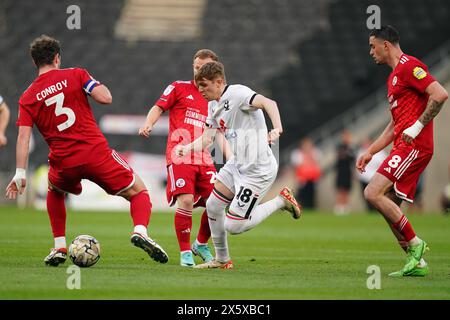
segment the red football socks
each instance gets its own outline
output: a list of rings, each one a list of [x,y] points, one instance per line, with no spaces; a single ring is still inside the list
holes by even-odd
[[[49,217],[54,238],[61,237],[65,237],[66,220],[65,195],[56,191],[52,190],[48,190],[47,197],[47,209]]]
[[[190,245],[190,237],[192,225],[192,210],[186,210],[181,208],[177,208],[175,214],[175,220],[174,218],[175,225],[175,229],[181,252],[191,250]]]
[[[201,219],[200,226],[197,238],[197,242],[200,244],[207,244],[209,239],[211,235],[207,213],[207,211],[205,210],[202,215]]]
[[[144,190],[130,198],[130,211],[133,221],[134,226],[141,225],[147,227],[149,223],[150,219],[152,206],[149,195],[147,190]]]
[[[403,236],[406,242],[408,242],[416,236],[416,235],[410,223],[406,217],[405,215],[402,215],[399,221],[394,224],[393,223],[393,227],[399,231]]]

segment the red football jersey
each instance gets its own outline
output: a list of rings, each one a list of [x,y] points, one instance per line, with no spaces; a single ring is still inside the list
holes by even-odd
[[[92,78],[86,70],[77,68],[52,70],[38,76],[22,95],[19,101],[19,115],[16,125],[21,126],[36,126],[46,141],[50,148],[49,160],[54,167],[72,167],[89,162],[93,157],[97,158],[102,154],[106,155],[109,149],[107,141],[98,127],[88,101],[87,96],[99,82]]]
[[[166,150],[166,161],[169,166],[172,162],[181,163],[179,162],[201,165],[209,165],[213,164],[211,156],[208,150],[201,152],[194,153],[190,158],[179,159],[173,153],[173,147],[180,143],[184,145],[191,143],[202,135],[205,127],[205,123],[208,113],[208,103],[199,92],[193,81],[176,81],[168,86],[155,104],[160,107],[165,111],[170,110],[169,117],[169,132]],[[171,160],[176,158],[176,162]]]
[[[414,57],[403,54],[400,58],[400,61],[390,75],[387,82],[388,92],[388,100],[390,104],[391,112],[394,123],[394,149],[405,143],[402,139],[402,134],[404,130],[414,124],[422,114],[426,108],[429,96],[425,91],[428,86],[436,80],[428,73],[427,66]],[[433,123],[432,121],[426,125],[418,136],[412,141],[412,147],[424,152],[433,152],[434,145],[433,138]]]

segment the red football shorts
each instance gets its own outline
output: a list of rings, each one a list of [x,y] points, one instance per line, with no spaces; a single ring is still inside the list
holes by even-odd
[[[110,150],[110,153],[105,157],[97,157],[85,164],[76,167],[66,168],[59,168],[50,164],[48,176],[50,183],[58,189],[62,191],[77,195],[82,192],[81,179],[87,179],[95,183],[105,190],[109,194],[116,195],[129,188],[134,184],[135,180],[133,170],[126,161],[114,150]]]
[[[423,152],[413,148],[414,147],[403,147],[391,151],[389,155],[378,169],[377,172],[385,176],[394,183],[394,189],[398,197],[411,203],[413,202],[417,185],[420,175],[427,166],[432,157],[432,153]]]
[[[175,204],[177,195],[182,194],[190,194],[194,195],[194,207],[206,207],[206,201],[213,189],[215,181],[216,171],[215,166],[205,166],[185,164],[171,164],[167,166],[167,186],[166,190],[167,200],[171,207]]]

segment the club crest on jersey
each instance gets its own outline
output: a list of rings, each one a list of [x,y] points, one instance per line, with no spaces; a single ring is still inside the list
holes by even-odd
[[[219,122],[220,129],[223,133],[224,132],[228,129],[227,128],[225,124],[225,121],[222,119],[221,118]]]
[[[230,107],[229,105],[229,101],[227,99],[224,103],[224,107],[225,111],[229,111]]]
[[[186,184],[184,179],[180,178],[178,180],[177,178],[176,185],[179,189],[180,188],[184,187],[185,185]]]
[[[423,68],[419,67],[415,67],[413,70],[413,74],[416,78],[420,80],[426,77],[427,75],[427,74]]]
[[[393,80],[392,81],[392,85],[395,86],[397,82],[398,79],[397,76],[394,76]]]
[[[168,85],[166,89],[164,90],[163,94],[166,96],[170,94],[175,87],[172,85]]]

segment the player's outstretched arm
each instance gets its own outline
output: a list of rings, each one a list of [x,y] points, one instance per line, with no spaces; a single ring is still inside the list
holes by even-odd
[[[26,184],[26,170],[28,158],[30,137],[31,137],[32,127],[24,126],[19,126],[19,132],[17,141],[16,152],[16,174],[8,185],[6,189],[6,197],[9,199],[15,199],[18,193],[22,194],[25,188]]]
[[[279,138],[283,131],[279,110],[276,102],[258,93],[254,98],[252,102],[252,106],[256,108],[263,109],[268,115],[273,125],[273,129],[269,132],[268,141],[270,145]]]
[[[158,121],[161,115],[164,111],[160,106],[154,105],[150,110],[147,116],[146,121],[143,126],[139,129],[139,135],[148,138],[150,134],[153,129],[154,124]]]
[[[199,152],[210,146],[213,142],[216,134],[217,129],[213,128],[206,128],[203,132],[202,136],[199,137],[191,143],[183,146],[184,145],[177,145],[175,148],[175,154],[181,157],[191,152]]]
[[[96,86],[95,86],[90,95],[97,102],[101,104],[111,104],[112,102],[112,97],[111,93],[108,88],[105,85],[101,84]]]
[[[409,143],[416,138],[421,131],[440,111],[443,105],[448,98],[448,94],[446,90],[441,86],[439,82],[434,81],[427,87],[425,91],[429,96],[429,100],[425,109],[425,110],[416,122],[412,126],[408,128],[403,131],[402,139]]]
[[[360,173],[365,172],[365,168],[372,158],[374,154],[375,154],[382,150],[386,147],[393,141],[394,137],[394,123],[392,119],[387,126],[381,134],[369,147],[365,153],[360,156],[357,160],[356,164],[356,168]]]
[[[219,131],[217,131],[215,136],[216,140],[215,140],[226,160],[230,159],[232,155],[232,152],[230,146],[228,142],[225,138],[223,134]]]
[[[7,144],[7,139],[5,135],[6,129],[9,122],[10,115],[10,111],[6,103],[3,101],[0,105],[0,147],[3,146]]]

